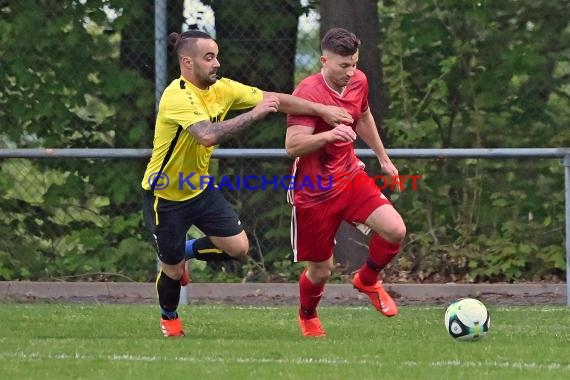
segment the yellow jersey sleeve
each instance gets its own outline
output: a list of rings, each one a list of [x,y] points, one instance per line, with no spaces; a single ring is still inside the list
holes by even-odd
[[[210,117],[208,112],[200,98],[190,89],[184,90],[169,91],[164,93],[159,106],[159,113],[161,117],[183,127],[185,129],[190,125],[201,121],[210,120]]]
[[[263,91],[255,87],[245,85],[239,82],[234,81],[226,78],[221,78],[220,81],[225,84],[226,84],[228,88],[231,88],[232,94],[231,98],[232,102],[229,109],[236,110],[245,109],[254,107],[258,104],[263,100]]]

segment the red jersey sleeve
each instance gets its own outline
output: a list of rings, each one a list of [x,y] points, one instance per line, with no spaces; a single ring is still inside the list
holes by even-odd
[[[310,101],[315,102],[319,102],[319,98],[315,92],[310,89],[314,87],[310,84],[309,80],[310,76],[299,84],[292,94],[293,96],[297,96]],[[300,125],[315,128],[320,118],[315,116],[299,115],[295,115],[287,114],[287,127],[295,125]]]
[[[361,77],[362,85],[363,89],[362,90],[363,93],[361,107],[361,113],[364,113],[369,107],[368,98],[369,92],[369,88],[368,81],[366,75],[363,74],[365,73],[360,72],[359,75]]]

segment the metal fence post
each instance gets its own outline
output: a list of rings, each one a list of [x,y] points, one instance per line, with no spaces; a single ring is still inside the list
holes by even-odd
[[[166,0],[155,0],[155,78],[155,99],[156,111],[158,112],[159,103],[162,93],[166,86],[167,78],[166,80],[167,70],[167,36],[166,32],[167,12],[167,7]]]
[[[566,305],[570,307],[570,154],[566,154],[562,160],[562,165],[564,165],[564,182],[565,202],[566,216],[565,220],[566,228]]]
[[[167,17],[167,0],[155,0],[155,83],[155,106],[156,112],[158,112],[160,99],[163,92],[166,86],[167,80],[167,35],[166,31]],[[187,287],[182,285],[180,294],[179,303],[181,305],[186,305],[188,301]],[[160,265],[157,258],[157,270],[160,270]]]

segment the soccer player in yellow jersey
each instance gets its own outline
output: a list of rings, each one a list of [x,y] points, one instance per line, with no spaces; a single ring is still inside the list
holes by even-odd
[[[297,115],[301,114],[319,117],[329,124],[335,126],[352,123],[352,116],[342,108],[314,103],[292,95],[265,91],[217,76],[220,65],[218,58],[218,45],[207,33],[193,30],[180,33],[171,33],[168,38],[178,57],[181,75],[166,88],[161,98],[156,123],[152,154],[142,181],[145,194],[143,210],[146,223],[153,235],[161,269],[157,277],[156,285],[161,312],[161,328],[164,336],[184,336],[182,322],[177,312],[181,287],[185,277],[186,233],[193,224],[207,236],[193,241],[189,249],[193,257],[207,259],[208,255],[218,258],[244,258],[249,250],[248,238],[235,211],[213,184],[203,181],[209,174],[209,161],[215,146],[229,136],[239,132],[271,113],[280,112]],[[230,119],[224,120],[228,110],[252,109]]]

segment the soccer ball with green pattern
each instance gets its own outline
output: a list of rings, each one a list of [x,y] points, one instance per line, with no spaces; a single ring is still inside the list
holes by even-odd
[[[447,308],[444,318],[445,327],[450,336],[459,341],[478,340],[486,335],[490,326],[490,315],[485,305],[478,300],[471,298],[464,298],[453,302]]]

